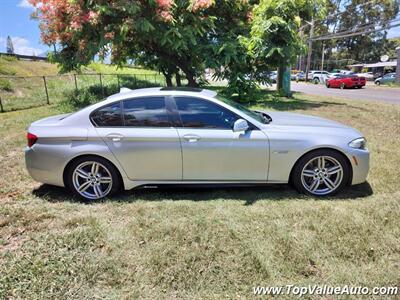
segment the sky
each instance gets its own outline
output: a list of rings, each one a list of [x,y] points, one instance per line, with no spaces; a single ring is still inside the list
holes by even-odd
[[[0,52],[6,52],[6,40],[8,35],[12,37],[15,52],[19,54],[32,55],[39,55],[49,50],[47,46],[42,44],[40,40],[40,32],[38,26],[38,22],[29,18],[34,9],[30,5],[27,0],[0,0]],[[388,36],[391,37],[400,37],[400,26],[390,30]]]

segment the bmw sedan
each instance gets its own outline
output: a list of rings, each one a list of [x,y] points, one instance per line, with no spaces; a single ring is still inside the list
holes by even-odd
[[[315,196],[326,196],[335,194],[346,186],[365,182],[369,168],[369,152],[366,147],[366,140],[360,132],[340,123],[317,117],[291,113],[254,111],[205,89],[186,89],[154,88],[131,90],[123,88],[121,92],[72,114],[54,116],[31,123],[27,133],[28,145],[25,151],[27,169],[32,177],[40,182],[69,188],[73,193],[85,199],[94,200],[109,196],[121,189],[130,189],[141,186],[152,186],[189,184],[194,185],[244,185],[290,183],[300,192]]]

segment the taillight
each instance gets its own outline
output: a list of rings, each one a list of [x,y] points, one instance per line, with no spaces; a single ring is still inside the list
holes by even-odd
[[[28,132],[27,135],[27,139],[28,147],[32,147],[37,141],[38,137],[37,136],[33,134]]]

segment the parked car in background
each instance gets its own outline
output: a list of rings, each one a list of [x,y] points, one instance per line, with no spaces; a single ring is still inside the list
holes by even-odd
[[[323,83],[327,80],[329,76],[329,72],[325,71],[314,71],[312,74],[312,81],[316,84]]]
[[[158,88],[132,90],[122,88],[121,92],[72,114],[53,116],[32,123],[27,134],[28,145],[25,151],[26,165],[30,175],[37,181],[58,186],[66,186],[75,194],[87,200],[95,200],[111,195],[121,189],[130,189],[142,186],[179,185],[231,185],[284,184],[290,182],[301,192],[315,196],[327,196],[335,194],[347,186],[361,183],[366,180],[369,167],[369,154],[363,134],[350,127],[324,118],[293,113],[253,111],[210,90],[185,88]]]
[[[306,77],[304,72],[300,72],[298,73],[297,73],[295,78],[296,82],[303,81],[305,81],[305,77]]]
[[[365,77],[367,81],[368,80],[372,80],[370,81],[374,80],[374,76],[373,72],[368,72],[364,73],[357,73],[356,75],[360,77]]]
[[[269,78],[272,83],[276,83],[277,81],[277,75],[278,77],[277,71],[271,71],[269,75]]]
[[[396,74],[397,73],[388,73],[380,77],[379,77],[374,81],[376,85],[378,85],[390,83],[395,82]]]
[[[346,75],[340,74],[342,75],[336,75],[332,78],[328,79],[326,82],[326,87],[328,88],[332,87],[333,88],[342,88],[340,89],[349,88],[361,88],[366,85],[366,81],[365,77],[359,77],[355,75]]]

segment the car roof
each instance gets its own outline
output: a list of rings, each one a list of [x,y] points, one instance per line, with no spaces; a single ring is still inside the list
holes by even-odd
[[[218,94],[214,91],[205,89],[188,87],[155,87],[153,88],[148,88],[136,89],[132,90],[127,88],[121,88],[120,92],[116,94],[109,96],[106,100],[120,100],[144,96],[165,96],[169,95],[182,96],[197,96],[214,97]]]

